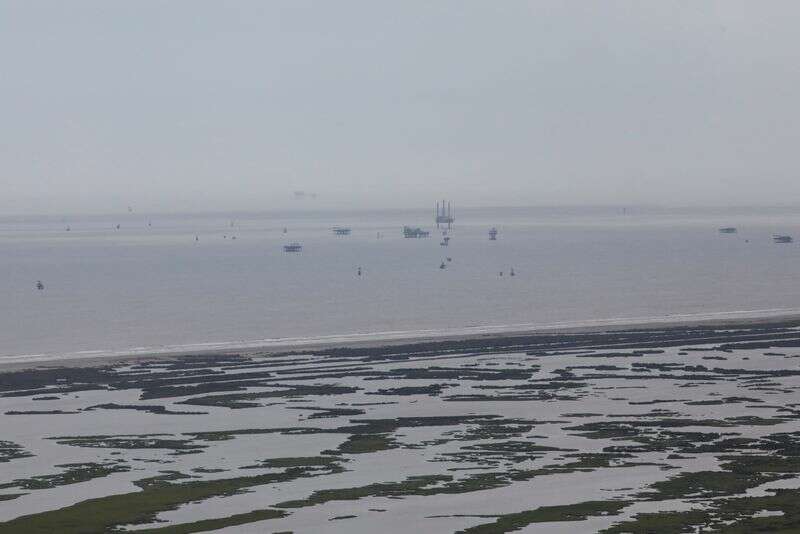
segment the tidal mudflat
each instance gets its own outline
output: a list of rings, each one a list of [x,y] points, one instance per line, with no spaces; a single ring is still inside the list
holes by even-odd
[[[800,322],[775,322],[492,337],[369,348],[335,348],[303,352],[222,354],[130,360],[80,367],[0,371],[0,533],[141,531],[146,532],[470,532],[696,532],[754,532],[800,528]]]

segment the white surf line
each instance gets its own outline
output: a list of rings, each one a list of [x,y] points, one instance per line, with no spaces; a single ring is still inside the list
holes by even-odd
[[[741,310],[631,317],[623,317],[542,323],[524,323],[497,325],[481,325],[451,328],[385,331],[365,333],[356,333],[303,337],[283,337],[244,341],[209,342],[179,345],[143,346],[125,349],[100,349],[61,353],[56,352],[0,356],[0,365],[16,363],[35,363],[100,358],[177,355],[195,352],[199,353],[281,348],[288,349],[322,345],[343,345],[348,343],[394,341],[409,341],[464,336],[512,333],[533,333],[578,328],[616,326],[656,325],[665,323],[735,319],[760,319],[779,318],[783,316],[800,315],[800,308],[771,308],[769,309]]]

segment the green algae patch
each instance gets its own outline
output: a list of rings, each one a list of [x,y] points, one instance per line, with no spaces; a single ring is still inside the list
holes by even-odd
[[[17,459],[31,457],[34,455],[26,451],[22,446],[10,441],[0,441],[0,463],[7,462]]]
[[[312,457],[293,457],[273,458],[264,460],[259,464],[241,467],[243,469],[268,468],[314,467],[336,467],[339,463],[347,460],[340,457],[332,456],[316,456]]]
[[[497,534],[515,531],[535,523],[574,521],[582,521],[593,516],[617,515],[626,507],[632,503],[629,501],[589,501],[570,505],[550,506],[537,508],[533,510],[496,516],[480,516],[484,517],[497,517],[493,523],[487,523],[468,528],[459,533],[464,534]]]
[[[170,454],[193,454],[201,452],[206,446],[202,444],[197,444],[187,439],[172,439],[164,438],[162,433],[153,435],[109,436],[104,435],[92,436],[68,436],[47,438],[55,441],[60,445],[64,445],[88,448],[126,449],[126,450],[139,449],[165,449],[174,451]]]
[[[104,464],[94,463],[70,464],[59,465],[55,467],[63,468],[62,472],[54,474],[37,476],[24,479],[18,479],[8,483],[0,484],[0,489],[17,488],[25,490],[32,490],[49,489],[61,486],[84,482],[108,476],[114,473],[130,471],[130,466],[117,462]]]
[[[708,512],[696,510],[678,512],[662,512],[637,514],[633,520],[622,522],[600,532],[604,534],[678,534],[696,531],[695,525],[706,525],[711,518]]]
[[[13,534],[24,532],[32,534],[58,532],[62,534],[73,534],[108,531],[122,525],[154,522],[158,513],[174,510],[186,503],[201,501],[214,497],[230,496],[257,486],[278,483],[325,474],[331,474],[341,470],[316,471],[300,468],[290,468],[283,472],[249,477],[177,483],[171,481],[187,478],[179,473],[168,473],[164,476],[145,479],[137,483],[142,491],[108,496],[84,501],[64,508],[20,517],[0,524],[0,534]],[[185,530],[177,532],[195,532],[199,530]],[[173,532],[168,529],[161,532]]]
[[[387,435],[383,434],[357,434],[351,436],[342,444],[337,448],[337,452],[348,454],[359,454],[377,452],[397,448],[398,445],[396,441]]]
[[[740,494],[749,489],[782,477],[781,475],[754,473],[743,473],[724,471],[701,471],[681,473],[667,480],[655,482],[649,486],[654,492],[642,493],[637,496],[649,500],[666,500],[690,498],[708,498]]]
[[[637,514],[633,519],[619,523],[603,531],[604,534],[644,534],[657,533],[674,534],[699,531],[711,533],[740,534],[749,534],[761,532],[800,532],[800,489],[779,490],[770,490],[772,495],[760,497],[739,497],[716,500],[708,502],[708,509]],[[758,516],[764,512],[770,512],[769,516]]]
[[[367,497],[395,497],[407,495],[421,495],[423,490],[430,485],[453,480],[451,476],[443,475],[422,476],[410,477],[402,482],[376,483],[358,487],[322,490],[316,491],[308,498],[299,500],[287,501],[274,505],[278,508],[298,508],[312,506],[333,501],[339,501],[356,500]]]
[[[288,514],[282,511],[270,509],[265,509],[242,514],[238,514],[222,518],[203,520],[195,522],[173,525],[150,529],[136,530],[135,532],[142,534],[190,534],[200,532],[214,531],[219,529],[247,524],[257,522],[284,517]]]

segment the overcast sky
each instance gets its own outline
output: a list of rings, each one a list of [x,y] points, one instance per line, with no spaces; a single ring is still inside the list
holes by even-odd
[[[0,1],[0,213],[114,212],[132,205],[142,212],[310,207],[429,206],[434,198],[446,196],[462,205],[703,204],[800,204],[800,31],[800,2],[792,1],[451,1],[156,1]],[[316,199],[294,200],[295,189],[318,193]]]

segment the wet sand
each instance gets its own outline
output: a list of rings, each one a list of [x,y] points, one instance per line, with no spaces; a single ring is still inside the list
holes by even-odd
[[[525,344],[533,337],[543,335],[554,337],[561,335],[588,334],[631,330],[646,332],[656,329],[692,329],[696,327],[743,329],[756,326],[789,327],[800,325],[800,313],[781,312],[754,314],[750,312],[737,312],[689,315],[682,318],[678,316],[666,316],[662,318],[603,320],[596,321],[594,325],[587,322],[580,325],[558,324],[521,329],[508,329],[501,327],[499,332],[462,333],[450,333],[443,331],[434,335],[421,335],[413,333],[398,333],[377,338],[367,337],[359,341],[359,335],[345,336],[346,340],[334,341],[320,339],[276,341],[261,345],[250,344],[240,347],[200,349],[196,350],[166,350],[94,355],[71,354],[67,355],[52,354],[14,357],[0,357],[0,373],[14,370],[54,367],[76,367],[97,366],[145,360],[181,358],[195,355],[224,357],[235,354],[254,355],[300,351],[324,351],[336,349],[368,349],[398,347],[409,350],[414,346],[449,350],[449,346],[456,347],[470,347],[474,350],[501,345]]]

